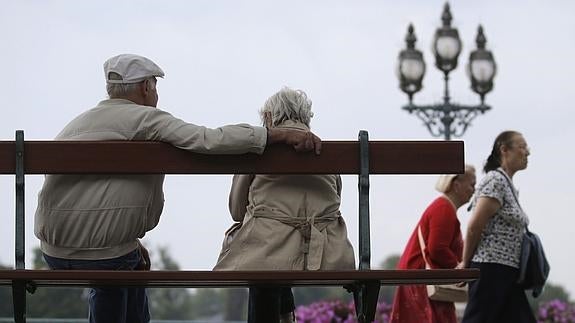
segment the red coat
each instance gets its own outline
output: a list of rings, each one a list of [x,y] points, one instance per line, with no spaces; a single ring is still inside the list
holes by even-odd
[[[418,232],[418,226],[421,226],[422,235],[426,245],[425,251],[426,257],[432,268],[453,268],[462,260],[463,242],[460,227],[455,208],[451,202],[445,197],[439,197],[430,204],[423,214],[418,224],[415,228],[399,261],[398,269],[425,269],[425,264],[419,243]],[[395,295],[390,322],[413,323],[457,323],[454,304],[450,302],[439,302],[429,300],[425,285],[404,285],[397,288]]]

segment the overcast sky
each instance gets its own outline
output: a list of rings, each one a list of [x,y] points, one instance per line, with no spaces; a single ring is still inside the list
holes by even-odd
[[[427,68],[423,90],[415,96],[415,103],[430,104],[442,99],[442,74],[435,68],[430,48],[434,30],[440,25],[443,0],[400,1],[126,1],[12,1],[0,0],[0,59],[2,63],[0,140],[13,140],[15,129],[24,129],[27,139],[51,139],[74,117],[106,97],[102,65],[107,58],[122,53],[137,53],[151,58],[163,68],[167,76],[158,82],[159,107],[189,122],[211,127],[243,122],[259,125],[258,110],[269,96],[285,85],[305,90],[313,101],[312,129],[325,140],[355,140],[360,129],[368,130],[371,140],[433,140],[420,120],[401,109],[408,99],[399,89],[395,71],[398,52],[405,47],[404,39],[408,24],[413,22],[418,40],[416,46],[424,52]],[[575,2],[569,0],[451,1],[453,17],[463,42],[463,52],[450,84],[453,101],[464,104],[479,103],[464,70],[470,51],[474,49],[477,26],[483,24],[488,46],[499,65],[493,91],[486,97],[493,110],[475,120],[464,136],[466,162],[481,168],[499,131],[512,129],[522,132],[532,150],[528,168],[513,177],[531,224],[530,228],[541,236],[551,264],[550,281],[564,285],[575,297],[574,258],[571,251],[575,222],[572,206],[575,156],[570,146],[575,135],[573,124],[575,34]],[[166,204],[160,225],[143,239],[150,248],[167,247],[184,269],[211,269],[217,259],[224,231],[232,223],[226,208],[231,176],[168,176],[165,184]],[[389,255],[401,252],[423,210],[437,194],[433,189],[435,176],[371,176],[372,266],[376,267]],[[0,229],[0,264],[14,264],[14,176],[0,176],[0,201],[4,221]],[[344,176],[342,212],[347,222],[352,243],[357,247],[357,176]],[[31,249],[39,244],[33,233],[33,217],[42,176],[26,177],[26,237],[29,268]],[[463,231],[470,216],[463,208],[459,213]]]

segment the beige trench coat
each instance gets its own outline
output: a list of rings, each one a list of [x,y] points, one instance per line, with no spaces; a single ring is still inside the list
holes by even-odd
[[[337,270],[356,269],[352,245],[348,239],[345,222],[340,213],[341,178],[337,175],[234,175],[230,196],[230,212],[236,223],[226,233],[219,258],[214,270]],[[292,124],[287,127],[302,128],[299,124]]]

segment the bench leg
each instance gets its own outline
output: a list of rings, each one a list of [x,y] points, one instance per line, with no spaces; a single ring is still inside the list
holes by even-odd
[[[15,323],[26,323],[26,291],[25,282],[13,281],[12,285],[12,289],[14,312],[14,317]]]
[[[369,281],[371,282],[362,282],[355,286],[353,290],[355,307],[358,320],[358,323],[369,323],[375,321],[375,316],[377,305],[378,297],[380,286],[380,281],[374,281],[376,282]]]
[[[280,303],[280,287],[269,287],[255,286],[249,288],[248,317],[248,323],[279,323]]]

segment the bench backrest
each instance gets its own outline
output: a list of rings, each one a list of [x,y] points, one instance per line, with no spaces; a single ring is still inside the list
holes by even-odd
[[[24,174],[150,174],[154,173],[173,174],[359,174],[359,269],[370,268],[369,219],[369,174],[425,174],[464,173],[464,146],[462,141],[369,141],[367,131],[360,131],[359,141],[325,141],[320,156],[311,153],[295,153],[292,148],[285,145],[268,146],[262,155],[251,154],[235,155],[209,155],[188,152],[161,142],[99,141],[24,141],[23,131],[16,131],[16,141],[0,141],[0,174],[16,174],[16,268],[24,269]]]
[[[24,254],[24,186],[26,174],[294,174],[358,174],[359,206],[359,272],[334,272],[329,280],[325,272],[319,280],[316,272],[290,272],[267,275],[267,280],[259,283],[285,282],[311,284],[331,284],[330,279],[339,284],[352,284],[357,315],[360,322],[372,321],[374,317],[380,283],[451,282],[455,279],[474,279],[479,274],[468,271],[423,271],[404,273],[366,271],[370,268],[369,183],[369,174],[423,174],[464,173],[463,142],[379,141],[369,141],[367,131],[360,131],[358,141],[324,141],[321,155],[317,156],[312,153],[295,153],[290,147],[279,145],[267,147],[262,155],[249,154],[239,155],[205,155],[187,152],[164,143],[115,141],[111,142],[79,141],[64,142],[52,141],[24,141],[24,131],[16,131],[16,141],[0,141],[0,174],[15,174],[16,194],[15,248],[16,270],[3,272],[0,282],[7,280],[12,281],[14,304],[14,318],[17,323],[26,323],[26,288],[33,289],[30,283],[38,279],[44,283],[67,284],[93,284],[128,283],[164,286],[189,285],[192,279],[195,285],[229,286],[234,283],[242,284],[262,275],[254,272],[229,273],[219,272],[217,279],[212,273],[190,272],[173,273],[155,272],[81,272],[82,279],[72,281],[69,274],[56,271],[25,271]]]

